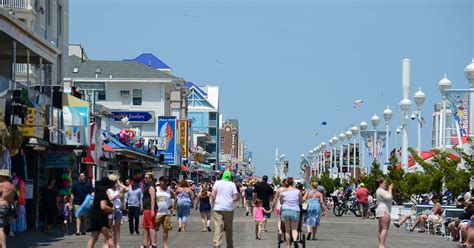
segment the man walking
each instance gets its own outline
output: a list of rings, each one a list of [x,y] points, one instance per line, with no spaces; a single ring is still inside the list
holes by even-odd
[[[233,228],[234,206],[234,202],[238,202],[240,198],[236,186],[231,179],[231,171],[225,171],[222,176],[222,179],[218,181],[214,184],[211,196],[212,202],[213,207],[214,205],[214,211],[215,231],[213,243],[214,247],[220,247],[222,240],[222,233],[225,229],[226,236],[227,248],[233,248]]]
[[[139,179],[135,178],[132,180],[130,180],[130,188],[125,194],[125,201],[127,205],[128,209],[128,213],[129,227],[130,235],[133,235],[134,231],[138,236],[139,234],[139,221],[140,211],[142,208],[142,201],[143,195],[142,191],[137,185]]]
[[[85,199],[87,195],[92,193],[93,192],[93,188],[91,183],[87,180],[86,181],[86,177],[84,173],[80,173],[79,178],[79,180],[74,183],[71,191],[72,195],[71,195],[73,203],[74,211],[77,211],[81,206]],[[86,234],[87,226],[87,218],[84,216],[78,216],[76,219],[76,234],[77,236]],[[83,223],[83,230],[81,233],[81,223]]]
[[[253,194],[253,200],[259,199],[262,200],[262,206],[265,210],[269,211],[271,210],[270,206],[270,202],[273,202],[274,192],[272,188],[268,183],[268,176],[264,175],[261,182],[257,183],[254,187]],[[267,219],[271,217],[271,213],[265,213],[266,219],[265,217],[262,229],[263,232],[267,232],[266,228],[267,220]]]
[[[156,200],[155,202],[156,195],[155,184],[153,174],[152,172],[145,172],[145,185],[143,193],[142,204],[144,210],[143,213],[143,217],[142,226],[144,230],[143,241],[142,248],[149,247],[149,246],[156,247],[156,239],[155,220]]]
[[[363,220],[368,214],[368,208],[369,204],[368,202],[369,192],[367,188],[366,189],[364,183],[362,183],[361,182],[360,187],[356,192],[356,196],[358,200],[360,208],[360,210],[362,218]]]

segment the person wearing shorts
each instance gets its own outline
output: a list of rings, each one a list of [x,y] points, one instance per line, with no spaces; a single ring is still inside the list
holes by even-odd
[[[144,231],[142,248],[149,247],[149,246],[156,247],[156,240],[155,221],[154,216],[155,218],[156,203],[155,199],[156,195],[156,191],[154,186],[154,182],[153,173],[147,172],[145,175],[145,184],[142,201],[142,205],[144,210],[143,213],[143,217],[142,226]]]
[[[302,202],[303,196],[300,190],[294,187],[294,181],[291,177],[286,179],[287,189],[280,193],[281,211],[281,219],[284,223],[285,227],[285,235],[288,248],[292,239],[295,241],[298,240],[298,226],[300,219],[300,206]]]
[[[176,194],[167,186],[167,182],[166,177],[163,176],[159,178],[159,185],[156,189],[156,193],[157,213],[155,219],[155,225],[157,232],[162,225],[163,229],[163,247],[168,248],[168,236],[169,232],[172,228],[171,219],[171,209],[176,208],[177,198]]]

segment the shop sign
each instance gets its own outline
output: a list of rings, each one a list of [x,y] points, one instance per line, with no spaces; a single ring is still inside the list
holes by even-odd
[[[70,157],[70,153],[49,153],[46,155],[45,162],[45,168],[69,168],[70,166],[70,162],[71,158]]]
[[[183,159],[187,159],[188,157],[188,120],[178,120],[177,124],[178,126],[178,145],[179,143],[182,147],[182,155]]]
[[[45,120],[44,115],[40,110],[33,107],[28,107],[27,110],[27,114],[24,122],[25,124],[20,126],[21,132],[23,136],[28,137],[33,137],[43,139],[44,137]]]
[[[111,118],[113,118],[115,122],[116,121],[121,121],[124,117],[128,118],[128,121],[132,123],[153,123],[154,121],[154,112],[150,112],[120,111],[113,111],[115,112],[111,112]]]
[[[88,91],[88,90],[93,91],[105,91],[105,82],[74,82],[74,86],[75,86],[77,90],[81,90]]]
[[[168,165],[172,165],[176,164],[176,137],[177,139],[176,126],[177,122],[175,117],[166,116],[168,117],[159,117],[158,122],[158,134],[159,140],[163,143],[158,144],[160,150],[159,155],[164,154],[164,163]],[[161,150],[160,148],[165,148]]]

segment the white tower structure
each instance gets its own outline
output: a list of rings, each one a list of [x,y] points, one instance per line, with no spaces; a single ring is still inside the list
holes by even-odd
[[[403,99],[400,103],[400,106],[404,114],[403,116],[402,135],[402,167],[406,172],[408,169],[408,123],[409,113],[412,103],[409,99],[410,83],[410,59],[404,59],[402,67],[402,81]]]

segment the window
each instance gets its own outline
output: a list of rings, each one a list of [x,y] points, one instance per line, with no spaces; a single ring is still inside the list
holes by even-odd
[[[106,99],[106,92],[104,91],[98,91],[98,93],[97,100],[101,101],[105,101]]]
[[[214,136],[216,136],[217,135],[216,128],[209,128],[209,135]]]
[[[142,90],[140,89],[133,89],[133,105],[142,105]]]
[[[224,143],[225,141],[225,140],[224,136],[221,136],[221,142]]]

